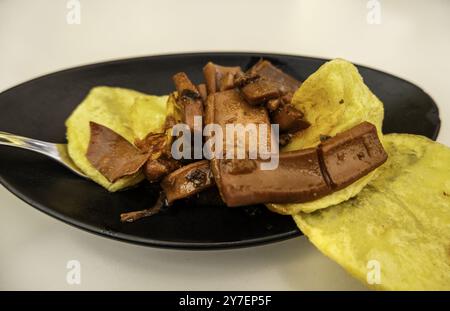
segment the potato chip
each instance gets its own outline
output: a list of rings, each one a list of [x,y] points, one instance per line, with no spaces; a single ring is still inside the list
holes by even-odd
[[[378,177],[370,182],[356,197],[333,207],[311,213],[300,213],[294,216],[295,221],[303,232],[318,249],[342,266],[351,274],[372,288],[387,290],[450,290],[450,148],[423,137],[405,134],[392,134],[385,136],[384,142],[389,158],[386,164],[380,168]]]
[[[304,113],[306,120],[312,125],[294,137],[282,151],[297,150],[317,146],[320,142],[321,136],[334,136],[359,124],[364,121],[368,121],[376,126],[381,140],[382,135],[381,130],[384,113],[383,104],[370,90],[364,83],[357,69],[353,64],[341,59],[337,59],[328,62],[323,65],[305,81],[293,96],[292,104]],[[299,212],[311,212],[337,204],[347,200],[359,193],[369,181],[376,177],[377,169],[347,187],[320,199],[305,203],[293,204],[267,204],[270,210],[283,214],[295,214]]]
[[[143,139],[150,133],[157,133],[162,131],[168,112],[167,96],[157,96],[147,95],[145,96],[140,96],[136,98],[135,102],[131,108],[130,117],[135,139]]]
[[[77,107],[66,121],[68,146],[68,151],[75,164],[90,178],[107,189],[112,192],[135,185],[145,178],[141,172],[120,179],[111,184],[102,174],[91,165],[86,156],[90,138],[90,133],[89,122],[92,121],[107,127],[123,137],[132,144],[137,138],[141,138],[150,132],[160,132],[164,130],[164,123],[166,118],[167,102],[167,96],[153,96],[127,89],[112,87],[102,87],[94,87],[85,99]]]
[[[302,149],[317,146],[320,142],[320,135],[334,136],[339,133],[349,129],[364,121],[368,121],[376,126],[381,137],[381,129],[384,116],[384,110],[382,102],[375,96],[365,84],[356,67],[351,63],[341,59],[335,59],[324,64],[303,83],[293,96],[292,103],[295,107],[304,113],[304,118],[312,125],[305,130],[298,133],[283,150],[285,151]]]

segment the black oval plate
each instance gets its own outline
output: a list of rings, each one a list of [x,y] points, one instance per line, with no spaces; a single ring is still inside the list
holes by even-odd
[[[198,198],[178,203],[166,212],[131,224],[122,224],[119,220],[119,213],[150,207],[155,200],[157,189],[145,183],[134,189],[111,194],[93,182],[78,177],[53,161],[35,153],[2,146],[0,150],[0,181],[8,189],[23,200],[38,209],[60,220],[91,232],[124,241],[154,246],[177,248],[204,249],[246,246],[271,242],[297,236],[301,234],[290,217],[270,213],[264,206],[254,206],[243,208],[225,208],[217,199],[217,193],[213,191],[203,194]],[[76,106],[80,103],[92,87],[102,85],[125,87],[153,94],[167,94],[174,90],[170,76],[179,71],[185,71],[196,83],[202,80],[201,69],[209,60],[224,65],[239,65],[244,69],[248,68],[260,58],[265,58],[300,80],[304,80],[327,60],[322,59],[294,56],[252,53],[196,53],[188,54],[153,56],[102,63],[75,68],[47,75],[22,84],[0,94],[0,130],[51,142],[65,142],[65,120]],[[433,100],[417,86],[394,76],[358,65],[365,82],[384,103],[385,107],[384,133],[398,132],[420,134],[435,139],[438,133],[440,122],[437,108]]]

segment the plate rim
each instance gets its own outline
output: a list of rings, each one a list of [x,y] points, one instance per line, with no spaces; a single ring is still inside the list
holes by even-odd
[[[43,213],[66,224],[101,237],[143,246],[168,249],[189,250],[222,250],[249,247],[278,242],[289,239],[301,236],[302,234],[298,228],[286,232],[259,238],[248,239],[240,241],[214,242],[188,242],[156,240],[149,238],[142,238],[137,236],[109,230],[103,230],[93,225],[81,222],[71,217],[68,217],[40,203],[29,198],[13,186],[0,174],[0,183],[10,192],[22,201]],[[20,83],[0,92],[0,95],[13,91],[17,88],[40,79],[47,78],[60,74],[92,69],[97,67],[139,61],[144,61],[150,59],[156,60],[164,58],[178,57],[209,56],[239,56],[284,58],[289,57],[299,59],[319,61],[325,62],[332,59],[317,57],[278,53],[263,52],[235,51],[226,51],[222,52],[218,51],[203,51],[201,52],[191,52],[181,53],[159,54],[117,59],[97,62],[71,67],[42,75]],[[405,82],[419,89],[429,97],[432,101],[434,108],[437,112],[437,126],[432,136],[433,141],[437,139],[439,134],[442,122],[439,113],[439,108],[434,99],[418,85],[393,74],[367,66],[353,63],[356,67],[366,69],[380,73]],[[12,147],[3,146],[8,148]]]

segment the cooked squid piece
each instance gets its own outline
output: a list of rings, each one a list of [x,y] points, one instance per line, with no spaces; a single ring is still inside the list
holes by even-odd
[[[208,93],[207,94],[207,89],[205,84],[203,83],[197,85],[197,88],[201,97],[204,102],[206,101]]]
[[[278,85],[270,81],[261,78],[253,82],[247,84],[241,88],[242,93],[247,102],[254,105],[263,104],[270,100],[278,98],[281,94],[279,90]]]
[[[322,142],[319,146],[319,153],[323,163],[323,168],[329,179],[330,186],[335,190],[342,189],[375,169],[387,160],[387,155],[378,137],[376,127],[372,124],[368,122],[363,122],[352,128]]]
[[[161,186],[166,196],[167,203],[170,204],[177,200],[186,198],[198,193],[214,185],[214,180],[210,168],[210,163],[206,159],[201,161],[195,162],[182,167],[166,176],[161,182]]]
[[[121,214],[121,222],[133,222],[139,219],[152,216],[160,212],[163,208],[171,205],[174,201],[190,197],[202,191],[211,187],[215,184],[210,168],[209,160],[202,160],[182,167],[167,175],[161,182],[162,191],[161,191],[157,200],[153,206],[147,209],[125,213]]]
[[[241,160],[230,160],[212,161],[212,170],[222,198],[229,207],[234,207],[262,203],[276,202],[280,203],[306,201],[313,200],[330,193],[330,189],[322,173],[318,154],[316,149],[306,149],[303,150],[280,154],[278,168],[274,170],[261,170],[261,163],[264,161],[247,159]]]
[[[201,94],[195,85],[191,81],[188,77],[184,72],[180,72],[173,76],[173,80],[177,90],[178,95],[177,97],[177,101],[182,108],[182,122],[188,126],[191,131],[195,130],[194,123],[195,117],[203,117],[203,102]]]
[[[157,158],[148,160],[144,168],[144,173],[147,179],[151,183],[158,182],[164,177],[170,173],[182,167],[181,161],[176,160],[169,156],[164,155]]]
[[[241,94],[236,88],[228,91],[214,93],[208,97],[206,116],[206,124],[214,123],[222,128],[223,136],[223,148],[222,152],[225,157],[230,152],[229,148],[233,148],[234,159],[225,159],[213,158],[211,161],[211,168],[219,188],[222,197],[227,205],[234,206],[228,195],[226,190],[229,182],[226,178],[229,175],[237,176],[249,174],[256,169],[257,162],[249,158],[249,153],[251,148],[259,148],[261,144],[266,144],[266,150],[270,152],[271,138],[270,122],[267,111],[263,106],[255,106],[247,103]],[[235,133],[227,133],[226,128],[229,125],[240,125],[244,126],[251,125],[256,125],[256,145],[250,145],[248,132],[236,133],[245,139],[244,150],[244,155],[245,159],[239,160],[237,157],[238,142],[233,138],[235,144],[231,144],[232,137],[227,137],[228,134],[235,135]],[[260,140],[259,125],[264,125],[267,130],[267,136],[264,142]],[[238,200],[242,199],[239,194]],[[223,168],[227,172],[222,172]],[[221,178],[225,177],[225,180]]]
[[[270,61],[261,59],[261,60],[249,69],[247,73],[254,76],[258,76],[278,85],[278,89],[283,93],[289,93],[293,94],[300,86],[302,83],[273,65]]]
[[[195,99],[201,97],[199,92],[196,86],[190,80],[185,72],[180,72],[176,74],[172,77],[172,78],[179,96],[182,97],[187,97]]]
[[[259,125],[266,125],[267,131],[266,144],[270,144],[271,133],[269,117],[266,109],[262,106],[254,106],[247,103],[236,88],[222,92],[218,92],[208,96],[205,115],[205,123],[209,124],[213,123],[219,125],[224,133],[223,138],[223,151],[226,152],[227,143],[226,130],[226,125],[241,125],[245,126],[250,125],[257,125],[257,143],[259,146]],[[249,150],[249,142],[246,138],[245,152]],[[235,139],[235,144],[237,143]]]
[[[211,166],[217,186],[225,203],[231,207],[262,203],[298,203],[311,201],[322,197],[347,186],[377,168],[386,161],[387,155],[377,135],[376,127],[366,121],[346,131],[328,139],[316,148],[310,148],[302,150],[283,153],[279,154],[279,163],[277,168],[273,170],[261,170],[261,160],[212,160]]]
[[[296,109],[293,105],[284,103],[283,100],[279,99],[281,103],[278,104],[276,109],[271,112],[271,119],[273,124],[279,124],[279,129],[281,133],[294,133],[306,129],[311,125],[304,119],[304,114],[300,110]]]
[[[94,122],[90,122],[90,128],[91,134],[88,149],[86,155],[91,164],[107,178],[110,182],[114,182],[122,177],[132,175],[139,171],[149,158],[149,154],[138,149],[124,138],[110,129],[104,126]]]
[[[203,68],[203,72],[206,84],[208,94],[212,94],[216,92],[223,91],[234,88],[234,80],[236,76],[242,74],[242,70],[239,66],[233,67],[220,66],[209,61]]]
[[[145,138],[141,139],[136,139],[134,143],[136,147],[140,149],[143,152],[152,154],[159,154],[165,150],[167,142],[167,135],[164,133],[149,133]]]
[[[152,216],[160,212],[165,206],[166,205],[165,196],[164,192],[161,191],[155,203],[152,207],[146,209],[124,213],[121,214],[120,217],[121,222],[126,222],[130,223],[143,218]]]
[[[294,133],[308,128],[310,124],[304,120],[304,114],[291,104],[292,97],[294,93],[300,86],[301,82],[277,68],[266,60],[261,60],[248,70],[242,77],[238,77],[235,82],[236,86],[240,87],[242,93],[247,102],[256,105],[265,105],[270,114],[271,123],[279,124],[280,133]],[[290,136],[285,135],[285,139]]]
[[[181,162],[172,158],[170,152],[170,141],[166,133],[149,133],[144,139],[135,141],[135,145],[144,152],[149,153],[149,158],[144,167],[144,174],[149,182],[153,183],[161,180],[165,176],[171,172],[181,167]]]

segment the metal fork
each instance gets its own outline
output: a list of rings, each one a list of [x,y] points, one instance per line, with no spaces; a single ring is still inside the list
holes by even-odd
[[[73,162],[68,153],[67,148],[67,144],[59,144],[51,143],[33,139],[12,134],[0,131],[0,145],[4,145],[14,147],[30,150],[47,156],[63,165],[79,176],[87,178],[87,177]]]

